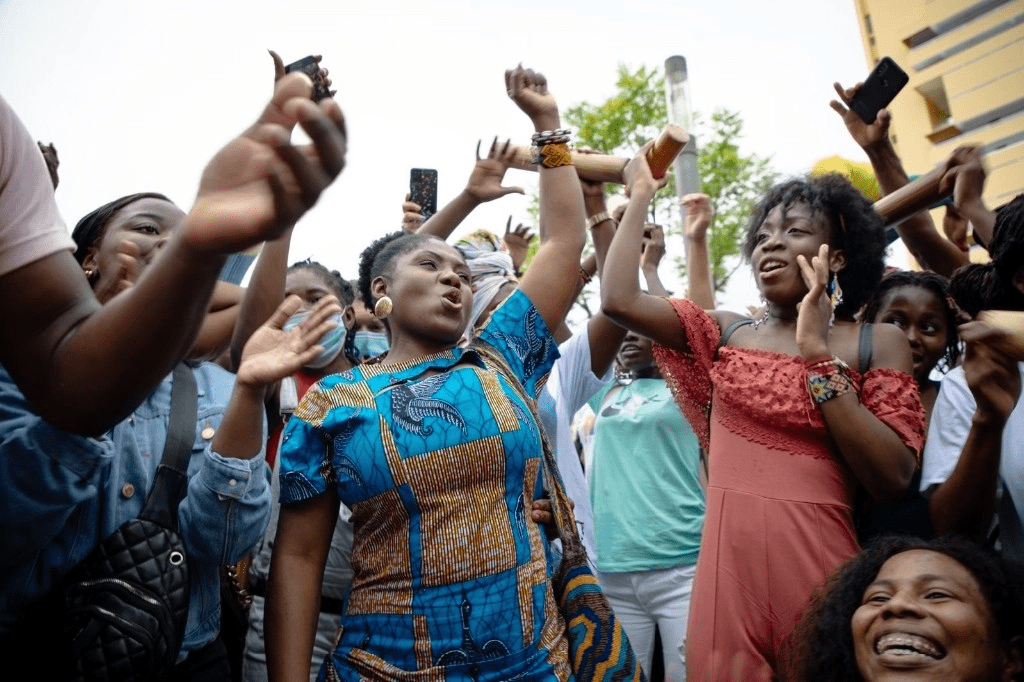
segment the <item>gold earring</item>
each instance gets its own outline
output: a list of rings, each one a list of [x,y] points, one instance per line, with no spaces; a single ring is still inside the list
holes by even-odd
[[[86,275],[87,280],[92,280],[95,274],[96,274],[94,270],[90,268],[86,268],[84,271],[85,277]]]
[[[374,307],[374,316],[382,320],[388,317],[391,313],[393,309],[393,304],[392,299],[386,295],[377,300]]]

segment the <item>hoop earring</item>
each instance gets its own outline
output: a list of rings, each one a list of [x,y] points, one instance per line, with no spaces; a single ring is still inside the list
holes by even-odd
[[[377,300],[374,306],[374,316],[382,320],[388,317],[391,313],[393,309],[393,304],[392,299],[386,295]]]

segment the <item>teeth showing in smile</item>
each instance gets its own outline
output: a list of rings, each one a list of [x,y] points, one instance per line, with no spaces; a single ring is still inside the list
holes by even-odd
[[[767,261],[761,265],[760,269],[762,273],[767,273],[785,267],[785,263],[778,261]]]
[[[929,659],[937,659],[942,658],[943,654],[939,647],[923,637],[904,633],[893,633],[881,637],[876,644],[875,649],[877,654],[888,654],[900,656],[917,656]]]

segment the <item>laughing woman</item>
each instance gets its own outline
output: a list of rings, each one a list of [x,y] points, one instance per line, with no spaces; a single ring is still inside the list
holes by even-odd
[[[767,306],[764,318],[756,323],[729,312],[706,312],[688,301],[654,297],[639,290],[638,269],[644,212],[658,186],[641,154],[626,169],[631,199],[608,256],[602,295],[603,311],[626,328],[655,340],[657,361],[678,402],[709,455],[709,475],[704,532],[694,583],[686,657],[691,680],[768,680],[777,669],[787,639],[812,590],[858,549],[850,505],[858,486],[874,498],[889,499],[904,493],[924,439],[923,416],[905,337],[892,325],[877,325],[865,339],[853,315],[877,285],[883,269],[884,240],[880,218],[850,184],[838,175],[788,182],[771,189],[751,215],[744,248]],[[827,290],[844,291],[830,302]]]
[[[585,228],[581,190],[562,135],[549,132],[540,175],[541,245],[520,286],[493,314],[473,343],[458,347],[473,307],[470,271],[462,255],[443,241],[416,233],[383,237],[362,253],[359,290],[367,308],[386,321],[392,344],[385,360],[324,379],[308,392],[289,423],[281,450],[281,512],[268,589],[267,639],[270,680],[304,680],[308,675],[323,568],[341,501],[352,510],[355,535],[352,562],[354,577],[338,645],[321,670],[321,678],[355,680],[571,679],[563,622],[559,616],[548,577],[545,536],[537,524],[550,516],[536,504],[541,449],[539,428],[519,393],[535,396],[558,354],[549,330],[562,319],[574,295]],[[559,111],[542,75],[520,68],[506,74],[507,93],[530,118],[538,132],[558,130]]]

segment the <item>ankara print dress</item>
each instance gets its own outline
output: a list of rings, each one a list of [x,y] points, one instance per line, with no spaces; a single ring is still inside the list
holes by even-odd
[[[780,668],[788,638],[811,595],[841,563],[858,552],[849,496],[856,484],[837,452],[820,412],[806,390],[806,362],[801,358],[767,351],[726,346],[715,354],[721,330],[708,314],[689,301],[671,300],[691,347],[689,355],[656,344],[654,350],[659,366],[679,405],[710,457],[704,530],[694,581],[686,646],[687,673],[689,682],[752,681],[769,680]],[[850,370],[859,401],[919,455],[924,441],[924,418],[916,383],[908,373],[877,368],[862,375]]]
[[[540,495],[541,440],[530,410],[486,358],[499,352],[530,395],[536,395],[559,353],[549,331],[527,296],[518,290],[497,309],[475,343],[398,366],[367,365],[323,379],[307,393],[288,425],[281,450],[281,502],[285,504],[311,498],[334,486],[341,501],[352,510],[355,530],[352,564],[355,573],[339,642],[330,660],[341,680],[572,680],[563,625],[552,591],[547,566],[547,539],[528,515],[532,501]]]

